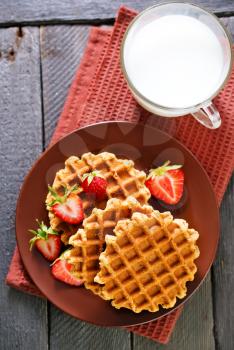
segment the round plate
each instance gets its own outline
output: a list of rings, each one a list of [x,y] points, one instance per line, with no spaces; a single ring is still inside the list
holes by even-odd
[[[215,196],[207,175],[193,155],[183,145],[167,134],[149,126],[124,122],[106,122],[89,126],[71,133],[43,153],[31,170],[26,178],[19,196],[16,214],[16,237],[23,262],[32,280],[44,295],[54,304],[62,310],[75,317],[98,325],[111,326],[126,326],[139,324],[156,319],[167,314],[187,300],[203,281],[214,259],[219,236],[219,216]],[[48,223],[48,218],[44,203],[47,193],[47,185],[52,184],[56,171],[64,167],[64,161],[71,155],[79,156],[88,151],[95,153],[106,151],[114,153],[120,157],[124,157],[134,160],[137,168],[147,171],[168,160],[175,164],[182,164],[185,175],[185,188],[183,197],[179,204],[171,207],[164,205],[155,200],[150,200],[153,206],[161,211],[170,210],[175,217],[184,218],[190,226],[198,231],[200,235],[198,242],[200,252],[200,256],[196,261],[198,269],[194,281],[187,283],[188,290],[185,298],[177,301],[176,306],[171,309],[162,309],[154,313],[144,311],[138,314],[123,308],[118,310],[111,306],[110,302],[104,300],[82,287],[72,287],[56,280],[51,274],[49,264],[36,249],[29,251],[29,241],[31,237],[27,230],[36,227],[35,219],[43,220]]]

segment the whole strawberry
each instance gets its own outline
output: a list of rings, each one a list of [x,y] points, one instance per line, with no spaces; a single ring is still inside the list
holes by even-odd
[[[148,188],[153,196],[158,199],[159,199],[168,204],[177,204],[180,200],[183,194],[184,180],[184,173],[181,168],[181,165],[169,165],[171,161],[167,161],[161,166],[155,169],[151,169],[146,181],[145,184]]]
[[[39,227],[36,232],[36,230],[28,230],[35,236],[29,241],[30,245],[30,249],[31,251],[34,245],[34,243],[36,247],[45,258],[50,261],[53,261],[58,258],[58,257],[60,253],[62,244],[61,241],[60,235],[50,227],[47,227],[43,222],[39,223],[38,219],[37,222]]]
[[[84,191],[84,192],[93,194],[95,195],[97,200],[102,200],[107,197],[106,191],[107,185],[107,181],[101,176],[100,172],[96,171],[95,171],[88,173],[84,174],[82,179],[82,183],[81,185]]]
[[[64,195],[60,197],[52,187],[48,186],[50,192],[53,198],[52,202],[48,204],[55,215],[61,219],[61,220],[70,224],[77,224],[81,223],[84,218],[83,205],[81,200],[78,195],[73,192],[77,192],[78,189],[76,185],[69,189],[65,188],[64,189]]]

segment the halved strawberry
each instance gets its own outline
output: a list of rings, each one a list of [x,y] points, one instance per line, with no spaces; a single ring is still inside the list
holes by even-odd
[[[73,266],[64,259],[62,257],[58,259],[57,259],[52,266],[51,272],[55,278],[65,283],[75,286],[79,286],[83,284],[83,280],[79,279],[72,274],[72,270]]]
[[[145,184],[149,189],[152,195],[168,204],[174,204],[178,203],[181,198],[183,193],[184,181],[184,172],[180,168],[183,166],[179,165],[169,165],[171,161],[167,161],[161,166],[155,169],[151,169]]]
[[[101,200],[105,198],[107,194],[106,195],[107,182],[101,175],[99,171],[95,171],[88,173],[84,174],[82,179],[82,183],[81,185],[84,191],[85,192],[94,194],[98,200]]]
[[[58,258],[58,257],[60,253],[62,244],[61,239],[58,233],[59,232],[53,231],[51,227],[47,227],[43,222],[39,223],[37,220],[39,227],[37,231],[33,230],[29,230],[30,232],[34,234],[34,236],[30,241],[30,251],[35,243],[37,248],[46,259],[50,261],[53,261]]]
[[[56,216],[60,218],[61,220],[70,224],[79,224],[84,219],[84,215],[82,202],[78,195],[72,192],[78,191],[77,190],[77,186],[75,186],[68,190],[65,187],[64,191],[64,195],[60,196],[56,193],[54,189],[49,186],[49,190],[53,196],[53,200],[49,205]]]

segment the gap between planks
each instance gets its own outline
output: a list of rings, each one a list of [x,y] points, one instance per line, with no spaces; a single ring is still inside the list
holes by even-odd
[[[57,19],[39,20],[31,21],[33,20],[25,21],[27,20],[21,21],[12,21],[1,23],[0,24],[0,28],[18,27],[31,26],[37,26],[35,27],[42,26],[64,25],[93,25],[97,26],[106,25],[113,25],[115,21],[115,17],[110,17],[112,18],[104,18],[82,19]],[[233,17],[234,15],[234,11],[226,11],[222,12],[213,12],[216,16],[220,18],[224,18]]]

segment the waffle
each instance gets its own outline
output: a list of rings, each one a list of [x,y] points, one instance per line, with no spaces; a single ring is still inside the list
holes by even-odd
[[[84,220],[83,225],[84,229],[81,229],[69,239],[69,243],[74,247],[64,254],[65,259],[76,267],[75,269],[81,279],[85,280],[85,287],[92,290],[95,294],[99,294],[100,290],[100,285],[94,282],[94,278],[99,270],[99,255],[103,250],[105,243],[105,235],[112,235],[115,227],[119,220],[130,218],[134,212],[141,212],[149,215],[154,209],[148,205],[141,206],[139,202],[133,197],[129,197],[124,201],[114,198],[108,200],[105,210],[98,209],[94,209],[89,217]]]
[[[99,170],[101,175],[107,180],[107,199],[115,197],[115,198],[124,199],[131,195],[138,200],[141,204],[146,204],[151,194],[144,184],[146,177],[145,173],[134,168],[134,161],[129,160],[118,159],[113,153],[104,152],[96,155],[90,153],[86,153],[80,158],[72,156],[67,159],[65,163],[65,168],[57,172],[54,182],[52,186],[57,193],[62,195],[64,191],[64,187],[70,188],[75,185],[80,185],[84,174],[95,170]],[[68,225],[55,216],[48,205],[53,199],[51,193],[48,193],[46,201],[47,207],[49,214],[50,225],[54,230],[63,232],[62,239],[66,244],[70,235],[77,231],[78,227],[77,225]],[[82,200],[85,214],[87,217],[94,207],[99,208],[104,208],[107,201],[97,202],[94,196],[85,194],[80,186],[77,191]]]
[[[102,284],[102,297],[107,300],[112,300],[112,305],[118,309],[122,307],[130,309],[137,313],[146,310],[153,312],[158,311],[160,305],[164,308],[170,308],[175,305],[177,297],[183,299],[186,295],[187,290],[186,285],[187,281],[192,281],[197,270],[194,260],[199,256],[199,250],[196,244],[199,234],[193,229],[189,229],[186,221],[181,219],[174,219],[169,212],[161,213],[155,211],[149,216],[139,213],[134,213],[131,219],[119,221],[114,230],[115,236],[106,235],[105,239],[106,243],[106,250],[100,254],[100,270],[95,278],[95,282]]]

